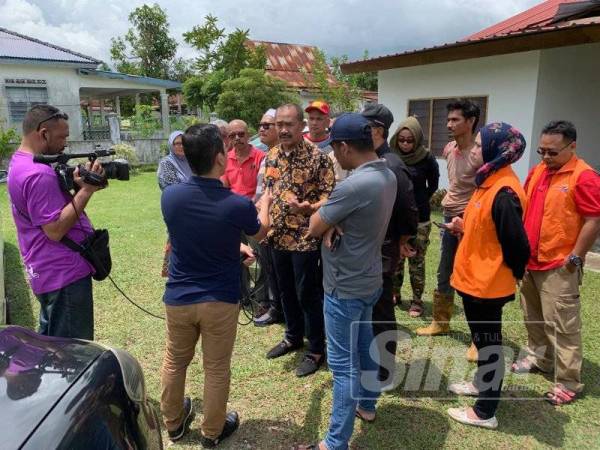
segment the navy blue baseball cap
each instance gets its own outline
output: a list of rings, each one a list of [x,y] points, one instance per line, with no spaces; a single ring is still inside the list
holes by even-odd
[[[331,128],[329,142],[340,141],[365,140],[372,140],[371,126],[368,120],[360,114],[356,113],[344,113],[337,118]]]

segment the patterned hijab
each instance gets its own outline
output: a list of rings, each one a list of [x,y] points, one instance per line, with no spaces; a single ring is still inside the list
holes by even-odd
[[[482,167],[477,171],[475,180],[478,187],[490,176],[502,168],[512,164],[519,160],[523,154],[526,147],[526,141],[521,132],[509,124],[502,122],[495,122],[480,128],[482,155],[484,163]]]
[[[190,167],[185,156],[179,156],[175,154],[173,146],[174,140],[185,133],[182,131],[178,130],[171,133],[168,140],[169,154],[166,159],[170,161],[175,168],[177,172],[178,178],[183,181],[192,176],[192,172]]]

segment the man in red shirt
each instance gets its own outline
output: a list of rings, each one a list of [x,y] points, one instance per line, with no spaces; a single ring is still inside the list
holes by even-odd
[[[328,131],[330,123],[330,107],[326,102],[318,100],[310,103],[305,110],[308,116],[308,127],[309,131],[303,135],[304,138],[318,147],[323,151],[329,144],[329,131]]]
[[[550,371],[554,365],[556,383],[552,391],[546,393],[546,399],[554,405],[563,405],[572,402],[585,386],[581,382],[582,353],[579,285],[582,281],[585,257],[600,233],[600,176],[587,164],[576,156],[576,130],[572,123],[565,121],[554,121],[544,127],[537,152],[542,156],[542,162],[532,169],[525,184],[527,196],[527,206],[524,217],[524,223],[530,244],[531,254],[521,289],[521,300],[528,336],[527,357],[514,363],[510,369],[514,372]]]
[[[228,128],[228,135],[231,145],[231,149],[227,154],[227,165],[224,176],[220,179],[226,187],[230,187],[233,192],[247,197],[253,199],[256,192],[258,172],[265,153],[248,143],[249,137],[247,125],[244,121],[236,119],[230,122]]]

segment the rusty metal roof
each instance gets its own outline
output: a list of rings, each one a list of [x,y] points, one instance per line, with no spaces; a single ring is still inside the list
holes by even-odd
[[[101,63],[101,61],[65,48],[61,47],[5,29],[0,27],[0,59],[5,59],[18,61],[22,60],[67,63],[77,64],[86,67],[95,67]]]
[[[371,102],[377,103],[378,101],[378,92],[376,91],[372,91],[365,90],[361,91],[361,98],[366,101]]]
[[[246,44],[251,48],[255,48],[262,45],[265,48],[267,60],[267,73],[276,78],[283,80],[290,87],[301,89],[314,89],[317,87],[312,76],[317,48],[313,46],[252,40],[248,40]],[[328,81],[332,84],[338,83],[330,72],[328,67]]]

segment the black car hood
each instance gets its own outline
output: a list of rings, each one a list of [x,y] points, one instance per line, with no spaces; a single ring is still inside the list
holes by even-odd
[[[42,336],[21,326],[0,327],[0,434],[3,448],[18,448],[51,410],[69,388],[106,349],[96,343],[80,340]]]

